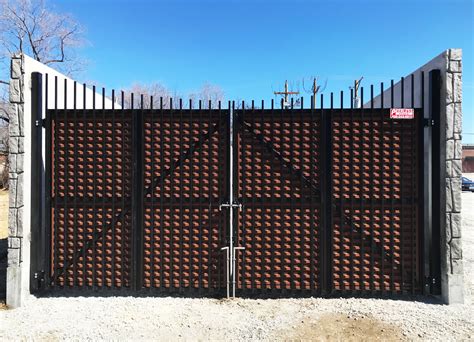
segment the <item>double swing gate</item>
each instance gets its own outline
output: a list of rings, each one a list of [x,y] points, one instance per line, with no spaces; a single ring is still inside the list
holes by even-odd
[[[192,103],[157,101],[131,98],[127,110],[123,94],[118,97],[113,91],[111,109],[106,109],[104,90],[98,107],[94,94],[77,109],[77,84],[64,84],[64,109],[57,109],[58,82],[34,73],[33,82],[39,90],[43,81],[46,89],[55,87],[54,104],[43,103],[39,92],[32,98],[40,117],[41,108],[46,107],[46,118],[33,117],[33,165],[40,165],[43,134],[45,138],[45,168],[32,168],[32,227],[36,222],[38,228],[32,230],[32,290],[91,289],[120,289],[214,296],[290,295],[395,294],[433,293],[433,269],[425,255],[432,255],[432,244],[423,243],[429,238],[424,227],[425,193],[423,178],[425,174],[424,131],[423,107],[414,109],[414,120],[390,119],[390,109],[374,108],[373,87],[370,106],[344,108],[342,91],[339,108],[335,108],[333,94],[326,109],[321,95],[321,109],[290,106],[269,107],[230,103],[226,105],[199,102],[195,109]],[[68,92],[73,93],[73,103],[67,104]]]

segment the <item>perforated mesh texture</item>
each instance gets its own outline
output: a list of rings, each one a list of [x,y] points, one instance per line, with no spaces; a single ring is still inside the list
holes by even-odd
[[[219,205],[226,196],[226,161],[227,145],[226,141],[228,126],[226,113],[217,111],[196,111],[172,112],[166,111],[145,115],[144,156],[145,173],[144,177],[145,189],[151,189],[145,193],[144,244],[144,287],[178,288],[220,288],[225,286],[225,264],[224,253],[219,249],[226,245],[226,220],[225,211],[219,211]]]
[[[283,112],[254,110],[240,113],[238,124],[239,141],[238,158],[238,195],[244,206],[239,218],[238,245],[246,248],[238,253],[238,284],[240,289],[297,290],[313,290],[318,288],[319,249],[319,227],[320,223],[319,200],[319,119],[308,111]]]
[[[52,219],[52,276],[56,285],[65,286],[105,286],[128,287],[130,275],[131,225],[130,201],[131,187],[131,122],[129,114],[113,116],[96,110],[94,114],[90,111],[70,111],[58,115],[52,122],[52,139],[53,151],[52,164],[53,180],[51,189],[53,202]]]
[[[332,141],[331,175],[322,173],[321,110],[238,110],[235,117],[234,182],[235,200],[243,205],[242,210],[235,209],[235,245],[246,249],[237,253],[237,287],[240,291],[289,290],[319,293],[323,260],[329,260],[331,284],[334,292],[364,292],[421,293],[421,256],[419,174],[418,120],[390,120],[387,110],[334,110],[324,112],[331,117]],[[139,275],[145,289],[221,289],[225,287],[225,256],[221,248],[228,245],[228,209],[219,210],[219,205],[229,199],[228,110],[149,110],[144,112],[144,125],[139,143],[143,146],[143,230],[143,274]],[[132,257],[132,111],[49,111],[52,116],[52,199],[51,270],[54,285],[89,287],[131,287]],[[322,255],[322,177],[329,177],[332,191],[329,240],[325,243],[332,248],[326,259]]]
[[[376,110],[372,112],[334,113],[332,122],[333,136],[333,164],[332,168],[333,186],[333,281],[335,290],[367,290],[400,292],[405,291],[417,292],[421,291],[419,263],[419,248],[418,215],[419,201],[417,124],[417,120],[393,120],[388,117],[388,111]]]

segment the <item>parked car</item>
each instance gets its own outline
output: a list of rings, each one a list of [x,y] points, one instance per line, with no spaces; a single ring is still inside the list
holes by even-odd
[[[471,180],[466,177],[462,177],[462,190],[465,191],[470,191],[474,192],[474,181]]]

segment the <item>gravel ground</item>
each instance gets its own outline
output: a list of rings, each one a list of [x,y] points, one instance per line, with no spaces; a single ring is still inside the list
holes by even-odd
[[[132,340],[326,340],[415,340],[419,339],[438,340],[465,340],[474,339],[474,307],[472,298],[474,294],[474,210],[466,210],[474,207],[474,193],[464,192],[463,197],[463,241],[465,266],[466,296],[465,304],[448,306],[420,301],[410,301],[375,299],[322,299],[318,298],[296,299],[242,299],[228,300],[173,298],[93,297],[57,298],[30,298],[24,306],[17,310],[0,310],[0,339],[5,340]]]

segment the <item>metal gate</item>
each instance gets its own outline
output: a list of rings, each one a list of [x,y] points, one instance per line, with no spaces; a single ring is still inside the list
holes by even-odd
[[[158,109],[145,107],[143,95],[134,109],[125,109],[123,93],[119,100],[112,91],[113,109],[96,109],[96,100],[92,99],[93,109],[77,109],[75,83],[71,86],[74,100],[65,110],[46,103],[46,119],[33,121],[37,145],[41,151],[41,121],[45,129],[46,145],[44,196],[33,197],[32,205],[39,213],[31,219],[39,224],[34,239],[32,289],[125,289],[211,295],[276,295],[405,294],[429,293],[433,272],[426,259],[427,251],[433,253],[434,242],[425,243],[427,235],[424,219],[427,204],[423,179],[426,167],[425,126],[430,124],[423,116],[423,107],[414,109],[414,120],[390,119],[390,109],[374,107],[374,100],[362,108],[344,107],[342,91],[339,108],[334,108],[333,93],[326,108],[321,95],[321,108],[304,108],[302,98],[300,106],[260,106],[230,103],[224,110],[219,102],[214,109],[211,102],[194,107],[181,101],[164,108],[162,99]],[[414,108],[414,92],[410,104],[402,108]],[[40,90],[42,77],[36,75]]]

